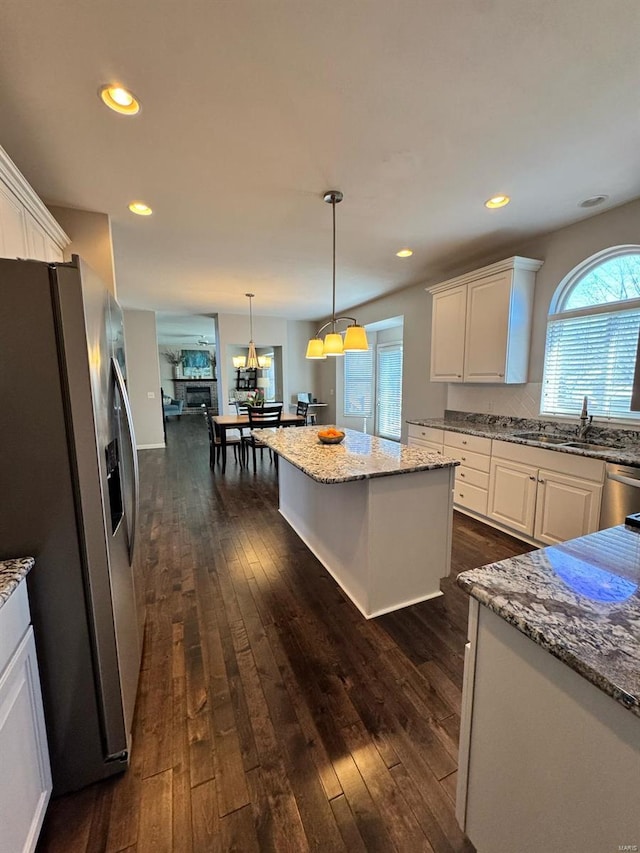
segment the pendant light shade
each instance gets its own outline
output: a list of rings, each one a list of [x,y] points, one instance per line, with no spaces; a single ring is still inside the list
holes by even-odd
[[[232,356],[232,360],[234,368],[239,369],[245,368],[246,364],[246,356]]]
[[[320,337],[309,339],[306,355],[306,359],[313,359],[318,360],[325,359],[326,355],[324,354],[323,341]]]
[[[332,205],[333,232],[332,309],[331,320],[320,328],[315,337],[308,341],[306,359],[323,359],[327,357],[341,356],[345,352],[368,350],[368,343],[364,327],[358,325],[354,317],[336,317],[335,305],[336,301],[336,278],[335,274],[336,258],[336,234],[335,205],[343,200],[343,193],[337,190],[332,190],[325,193],[323,197],[324,201]],[[346,331],[344,339],[336,327],[338,323],[345,320],[351,322]],[[321,337],[322,331],[331,327],[323,341]]]
[[[336,332],[332,332],[325,335],[323,350],[325,356],[338,356],[343,355],[343,344],[342,335]]]
[[[252,309],[252,298],[256,295],[251,293],[244,294],[249,298],[250,328],[250,338],[247,357],[246,366],[247,369],[257,369],[259,365],[253,338]]]
[[[347,327],[344,340],[343,349],[344,352],[364,351],[368,350],[368,343],[365,329],[361,325],[354,324]]]

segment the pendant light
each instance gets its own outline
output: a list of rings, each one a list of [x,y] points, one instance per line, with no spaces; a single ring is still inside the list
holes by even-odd
[[[254,369],[258,368],[258,360],[254,343],[253,338],[252,306],[252,298],[256,295],[252,293],[248,293],[244,294],[249,298],[250,328],[250,338],[247,357],[246,366],[247,369]]]
[[[332,204],[333,232],[332,300],[332,311],[331,320],[321,327],[314,338],[309,341],[306,354],[306,359],[324,359],[328,356],[333,357],[342,355],[346,352],[368,350],[368,343],[364,327],[358,325],[354,317],[336,317],[336,278],[335,274],[336,260],[336,225],[335,206],[343,200],[343,192],[336,190],[326,191],[323,197],[324,202]],[[341,333],[337,329],[337,323],[343,321],[351,321],[345,332],[344,341]],[[331,330],[325,336],[323,341],[321,337],[322,332],[330,326]]]

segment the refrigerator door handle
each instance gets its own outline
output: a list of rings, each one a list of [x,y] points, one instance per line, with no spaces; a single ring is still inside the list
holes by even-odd
[[[132,488],[132,513],[131,524],[127,526],[129,537],[128,541],[129,559],[131,565],[133,561],[133,557],[139,508],[139,471],[134,434],[132,413],[123,374],[116,358],[112,356],[111,360],[115,381],[123,404],[125,415],[125,420],[131,453],[133,477]]]

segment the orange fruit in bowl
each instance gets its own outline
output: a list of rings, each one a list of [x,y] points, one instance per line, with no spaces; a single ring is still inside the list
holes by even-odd
[[[318,431],[317,436],[322,442],[339,443],[344,438],[345,434],[344,432],[333,427],[328,427]]]

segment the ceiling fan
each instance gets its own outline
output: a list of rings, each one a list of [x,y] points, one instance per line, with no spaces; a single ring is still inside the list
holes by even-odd
[[[198,338],[197,343],[202,346],[211,346],[212,344],[213,343],[209,341],[206,336],[202,336]]]

